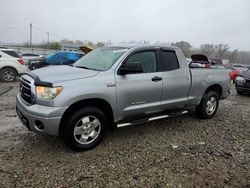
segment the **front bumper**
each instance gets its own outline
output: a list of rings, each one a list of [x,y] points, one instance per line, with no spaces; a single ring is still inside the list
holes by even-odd
[[[236,86],[236,90],[244,92],[250,93],[250,87],[241,86],[237,85],[239,86]]]
[[[59,132],[59,127],[61,119],[63,114],[67,108],[68,107],[51,107],[34,104],[35,105],[27,105],[22,99],[19,93],[16,98],[16,108],[17,114],[23,124],[31,131],[43,133],[51,135],[58,136]],[[41,125],[42,122],[43,127],[41,130],[41,126],[37,126],[37,125]]]
[[[236,85],[236,90],[243,92],[245,92],[250,93],[250,83],[249,82],[237,81],[236,80],[236,84],[235,87]]]

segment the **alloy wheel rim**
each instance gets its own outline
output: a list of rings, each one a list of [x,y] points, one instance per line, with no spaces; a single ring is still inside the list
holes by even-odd
[[[14,73],[12,71],[6,70],[5,72],[4,70],[3,77],[5,81],[13,81],[14,79]]]
[[[76,123],[76,124],[74,128],[74,137],[76,141],[80,144],[84,145],[89,144],[95,141],[99,135],[101,131],[101,124],[99,120],[99,119],[94,116],[86,116],[82,118]]]
[[[208,115],[212,115],[215,111],[217,106],[217,101],[215,97],[211,97],[207,102],[206,111]]]

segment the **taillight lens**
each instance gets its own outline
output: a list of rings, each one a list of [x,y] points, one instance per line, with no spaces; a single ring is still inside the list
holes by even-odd
[[[26,64],[25,63],[23,59],[18,59],[17,61],[22,65]]]
[[[235,80],[235,78],[241,75],[241,72],[238,70],[231,70],[233,71],[229,72],[229,76],[231,80]]]

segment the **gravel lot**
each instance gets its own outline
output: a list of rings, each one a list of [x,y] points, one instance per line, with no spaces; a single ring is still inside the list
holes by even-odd
[[[134,126],[121,128],[108,133],[102,144],[91,151],[76,153],[68,149],[59,138],[29,132],[21,124],[15,113],[15,96],[17,92],[18,83],[0,83],[0,187],[125,187],[250,187],[250,96],[240,96],[234,93],[230,98],[221,102],[217,115],[213,118],[208,120],[198,120],[193,111],[187,115]]]

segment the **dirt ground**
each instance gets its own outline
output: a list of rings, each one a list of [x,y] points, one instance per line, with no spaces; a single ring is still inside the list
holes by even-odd
[[[193,111],[186,115],[134,126],[121,128],[109,133],[101,144],[96,148],[86,152],[76,153],[67,148],[59,138],[29,132],[20,122],[15,113],[15,96],[18,90],[18,83],[0,83],[0,187],[126,187],[250,187],[250,96],[241,96],[234,93],[227,99],[221,102],[217,115],[213,118],[208,120],[198,120]]]

